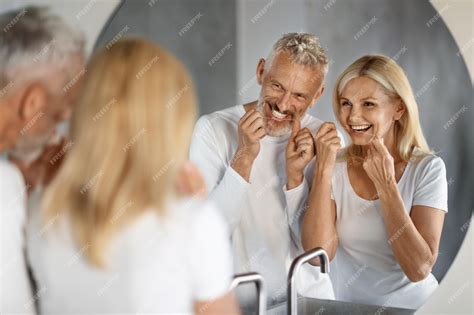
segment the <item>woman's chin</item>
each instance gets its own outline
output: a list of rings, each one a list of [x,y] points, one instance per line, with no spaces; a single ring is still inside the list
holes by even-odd
[[[373,139],[369,139],[371,138],[366,139],[359,137],[351,137],[352,143],[352,144],[360,146],[365,146],[370,144],[372,140]]]

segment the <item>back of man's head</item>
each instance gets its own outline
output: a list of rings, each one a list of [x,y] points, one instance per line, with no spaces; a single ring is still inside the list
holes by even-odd
[[[84,66],[84,38],[82,34],[71,27],[60,17],[44,7],[27,7],[0,14],[0,150],[9,149],[11,154],[19,157],[32,156],[32,152],[40,152],[43,145],[49,141],[58,123],[62,121],[68,117],[75,99],[80,88],[80,74],[85,71]]]
[[[26,81],[44,78],[46,72],[50,73],[56,70],[60,70],[70,78],[73,74],[74,68],[68,65],[72,63],[71,55],[84,56],[84,38],[81,33],[73,29],[60,17],[45,7],[28,7],[0,14],[0,89]]]

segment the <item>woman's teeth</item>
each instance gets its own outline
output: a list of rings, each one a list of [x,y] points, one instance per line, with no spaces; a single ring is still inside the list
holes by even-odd
[[[272,110],[272,114],[275,118],[279,119],[283,119],[287,117],[288,115],[287,113],[286,115],[279,112],[275,110]]]
[[[368,124],[364,124],[366,125],[351,125],[350,128],[354,131],[366,131],[372,127],[372,125]]]

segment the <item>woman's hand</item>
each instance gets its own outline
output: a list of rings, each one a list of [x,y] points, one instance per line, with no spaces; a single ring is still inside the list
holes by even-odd
[[[332,173],[335,164],[337,153],[341,147],[341,140],[338,135],[336,127],[334,123],[324,122],[315,135],[316,153],[318,166],[323,168],[325,171],[329,171]]]
[[[197,167],[192,163],[187,161],[180,167],[178,175],[176,185],[176,189],[178,193],[182,196],[191,197],[196,197],[204,199],[207,195],[207,190],[205,181]]]
[[[376,137],[371,143],[367,152],[367,156],[363,163],[363,168],[373,183],[380,197],[383,191],[391,185],[396,184],[396,180],[394,162],[393,158],[384,144],[382,139]]]

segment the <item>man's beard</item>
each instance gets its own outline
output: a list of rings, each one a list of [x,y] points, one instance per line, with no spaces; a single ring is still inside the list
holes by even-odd
[[[52,132],[40,135],[30,135],[21,137],[15,145],[9,152],[8,155],[27,164],[32,162],[38,159],[43,152],[46,145],[55,144],[59,143],[61,139],[54,129]]]
[[[295,113],[290,113],[293,119],[282,122],[281,121],[277,127],[274,121],[270,121],[266,116],[265,109],[266,102],[262,100],[258,100],[257,105],[257,111],[261,113],[263,117],[264,123],[264,127],[267,135],[275,137],[281,137],[291,133],[293,120],[295,119]],[[271,108],[275,107],[276,104],[272,102],[268,102]]]

